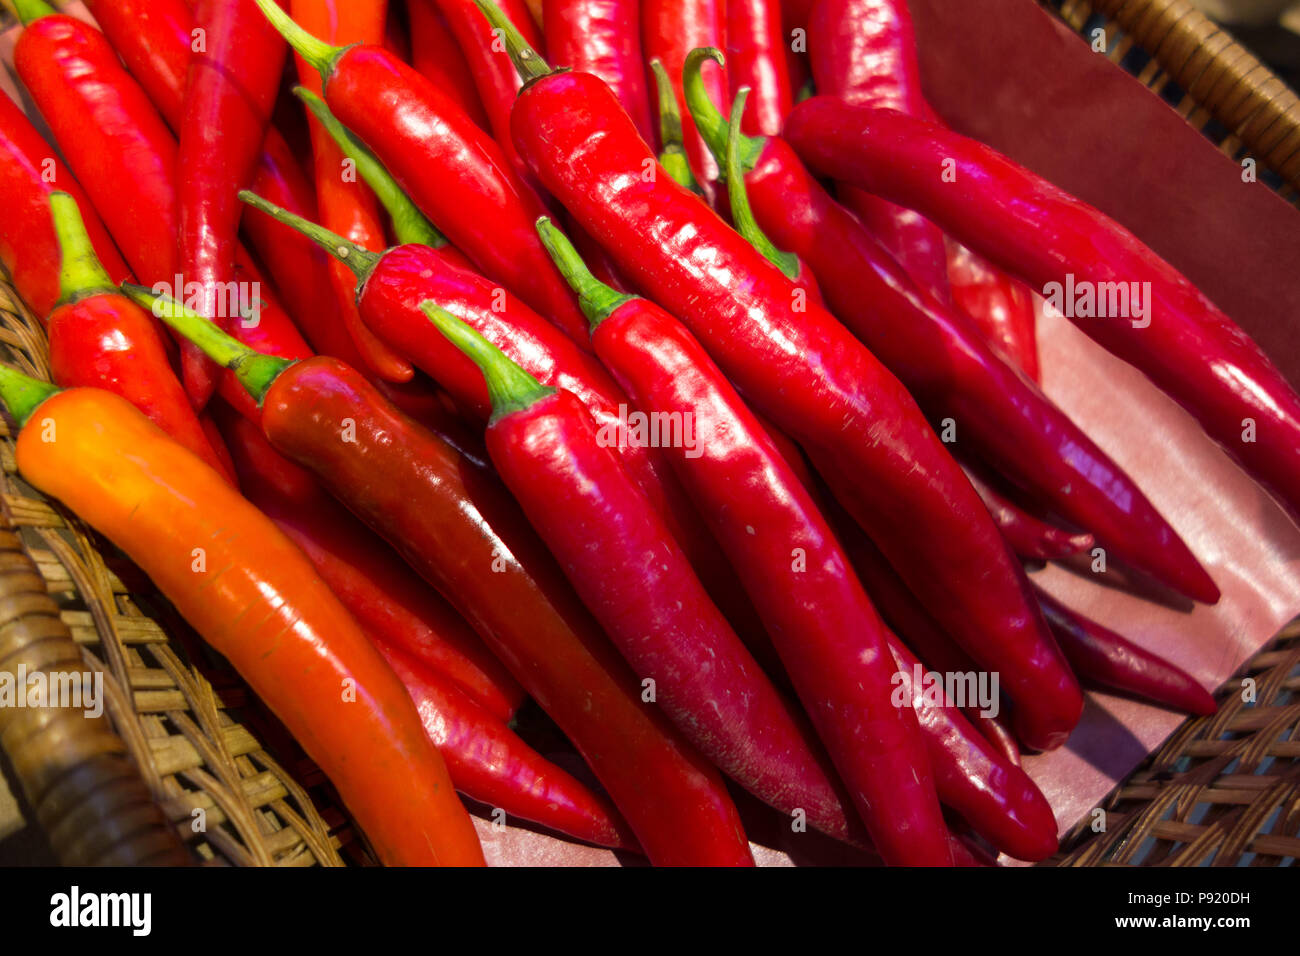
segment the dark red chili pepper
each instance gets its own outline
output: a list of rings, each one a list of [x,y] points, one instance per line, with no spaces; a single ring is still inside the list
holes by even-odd
[[[891,703],[893,671],[884,628],[814,502],[750,412],[696,340],[675,319],[646,299],[623,295],[597,282],[561,235],[544,219],[538,229],[593,322],[592,340],[598,355],[640,407],[694,426],[695,443],[674,442],[669,449],[674,468],[742,578],[806,707],[883,859],[893,865],[951,864],[948,840],[915,714]],[[811,824],[844,839],[843,820],[850,798],[841,805],[803,803]],[[497,438],[530,448],[555,429],[539,406],[539,417],[521,426],[538,434]],[[516,482],[536,483],[535,470],[516,474]],[[575,465],[589,479],[596,471]],[[656,600],[670,594],[655,587]]]
[[[1029,380],[1012,368],[989,347],[969,319],[919,290],[900,267],[849,213],[833,201],[781,138],[745,138],[746,186],[758,223],[780,246],[800,255],[813,268],[826,299],[863,343],[904,382],[934,420],[953,419],[958,447],[966,445],[1044,505],[1093,535],[1108,552],[1184,594],[1210,604],[1218,600],[1219,590],[1182,540],[1129,477]],[[697,51],[688,62],[687,97],[705,141],[720,152],[727,133],[722,119],[703,94],[690,66],[712,51]]]
[[[967,475],[1014,552],[1024,560],[1051,561],[1090,551],[1094,544],[1093,536],[1086,533],[1073,533],[1049,524],[1026,511],[1005,497],[967,468]]]
[[[733,100],[740,88],[749,87],[753,92],[745,113],[744,131],[752,134],[779,135],[784,119],[794,104],[785,52],[779,0],[725,0],[726,20],[727,75]]]
[[[800,315],[792,312],[799,290],[696,197],[659,170],[653,178],[639,173],[655,160],[602,81],[586,73],[550,73],[534,56],[522,57],[530,77],[515,108],[513,123],[517,144],[551,191],[596,239],[609,249],[630,279],[686,324],[745,396],[840,477],[837,490],[915,588],[960,625],[988,668],[1000,671],[1031,738],[1042,748],[1061,744],[1082,712],[1082,697],[1030,596],[1022,570],[1014,562],[980,500],[901,384],[829,314],[812,303]]]
[[[503,153],[446,94],[380,47],[361,45],[339,50],[306,34],[270,0],[256,0],[266,15],[288,38],[301,57],[322,72],[325,100],[341,122],[371,148],[420,208],[448,238],[490,277],[496,278],[581,344],[586,342],[585,322],[569,291],[542,248],[531,225],[543,209],[532,194],[520,184]]]
[[[23,113],[7,96],[0,95],[0,205],[6,212],[0,219],[0,261],[22,299],[40,317],[47,316],[60,296],[58,242],[49,208],[49,196],[54,189],[73,195],[97,256],[114,284],[129,278],[130,272],[81,187]]]
[[[1061,291],[1062,303],[1076,325],[1105,348],[1144,372],[1155,384],[1192,414],[1211,437],[1300,521],[1300,397],[1253,341],[1182,275],[1118,223],[984,145],[928,123],[890,111],[877,111],[818,97],[798,106],[787,124],[787,138],[816,172],[853,180],[899,202],[918,208],[961,242],[1038,289]],[[1081,317],[1067,289],[1100,293],[1117,304],[1100,311],[1133,313],[1129,316]],[[1137,299],[1146,299],[1144,307],[1124,309],[1120,293],[1129,291],[1139,282]],[[951,161],[956,181],[939,182],[944,163]]]
[[[238,227],[242,209],[235,194],[250,184],[278,89],[286,45],[259,14],[252,0],[195,0],[193,18],[204,42],[194,44],[187,81],[184,114],[179,135],[177,208],[178,268],[187,283],[197,282],[204,291],[204,315],[225,325],[236,316],[218,314],[218,287],[234,281]],[[219,370],[192,347],[182,346],[182,377],[193,404],[201,409],[215,389]]]
[[[1021,282],[1010,277],[961,244],[947,239],[947,269],[954,305],[973,320],[987,342],[1005,359],[1035,382],[1041,384],[1041,380],[1036,335],[1036,319],[1032,291]]]
[[[554,63],[598,76],[610,86],[648,144],[655,145],[655,127],[651,113],[651,100],[647,86],[646,63],[642,51],[638,0],[544,0],[544,20],[547,54]],[[512,77],[517,77],[512,64],[509,68]],[[482,23],[475,7],[474,16]],[[513,104],[513,95],[507,106]]]
[[[242,381],[261,399],[263,432],[277,451],[311,471],[338,499],[394,546],[406,561],[460,611],[535,701],[546,711],[579,750],[628,822],[650,861],[662,865],[753,865],[736,809],[719,775],[656,709],[641,704],[639,683],[586,611],[505,490],[464,461],[452,448],[405,417],[356,372],[334,359],[317,358],[291,363],[250,352],[210,324],[158,299],[163,321],[180,325],[224,364],[236,365]],[[156,300],[148,291],[130,286],[127,293],[148,305]]]
[[[509,719],[524,698],[524,692],[460,616],[404,563],[391,548],[329,496],[310,473],[280,456],[270,445],[258,426],[230,410],[216,408],[220,428],[233,457],[243,493],[305,552],[321,576],[372,638],[386,641],[451,680],[482,707],[502,719]]]
[[[642,41],[647,62],[658,59],[665,69],[673,87],[681,117],[685,145],[691,168],[703,187],[710,191],[718,173],[717,164],[695,129],[693,120],[687,111],[682,88],[682,71],[688,52],[697,47],[724,47],[726,26],[725,0],[641,0]],[[705,68],[704,81],[711,99],[721,109],[728,100],[728,82],[722,66]]]
[[[436,671],[420,664],[384,640],[374,642],[412,698],[429,737],[445,760],[451,780],[458,791],[510,817],[534,822],[596,845],[636,851],[636,840],[611,804],[528,746],[499,718],[484,710]]]
[[[779,0],[783,33],[782,44],[784,48],[788,73],[793,96],[796,101],[806,94],[812,83],[810,66],[808,61],[807,30],[813,0]]]
[[[485,438],[495,467],[585,603],[667,715],[706,757],[751,793],[785,813],[807,812],[810,821],[848,837],[847,809],[837,799],[829,763],[799,711],[776,691],[710,598],[668,528],[599,433],[599,427],[576,395],[543,385],[449,312],[428,301],[423,308],[439,330],[482,369],[494,411]],[[902,816],[871,832],[893,862],[951,863],[942,819],[929,782],[919,742],[914,752],[902,751],[906,722],[883,694],[855,716],[853,731],[872,740],[872,748],[854,750],[858,758],[872,754],[875,787],[859,808],[897,794],[890,806]],[[894,776],[883,790],[885,766],[895,773],[917,776],[917,788],[902,788]],[[882,690],[889,676],[876,671]]]
[[[1136,645],[1114,632],[1068,608],[1040,588],[1036,588],[1039,601],[1064,653],[1083,682],[1146,699],[1174,709],[1198,715],[1214,714],[1218,709],[1215,700],[1195,679],[1168,661]]]
[[[490,121],[480,99],[469,66],[461,49],[434,0],[407,0],[412,51],[411,65],[437,87],[449,95],[474,121],[483,131],[491,130]]]
[[[819,0],[810,7],[807,27],[811,66],[818,93],[928,117],[931,113],[922,93],[911,18],[905,0]],[[841,185],[837,191],[842,202],[853,211],[920,287],[945,304],[950,302],[946,246],[942,231],[919,214],[849,185]]]
[[[234,484],[234,476],[213,449],[172,368],[162,333],[152,317],[119,293],[116,284],[97,259],[72,195],[57,191],[51,194],[45,213],[52,219],[58,239],[56,254],[61,256],[59,301],[46,319],[53,381],[63,387],[90,386],[110,391],[128,400],[178,443],[188,448]]]

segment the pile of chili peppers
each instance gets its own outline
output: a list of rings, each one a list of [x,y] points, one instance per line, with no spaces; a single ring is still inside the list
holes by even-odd
[[[499,814],[663,865],[753,865],[733,786],[747,791],[798,834],[810,827],[893,865],[985,865],[999,854],[1034,862],[1054,853],[1060,824],[1019,758],[1063,745],[1081,716],[1084,686],[1104,688],[1192,714],[1213,713],[1214,700],[1189,674],[1039,591],[1025,567],[1106,557],[1134,579],[1197,603],[1218,601],[1217,584],[1141,488],[1040,389],[1033,292],[1057,283],[1150,283],[1147,322],[1085,315],[1073,321],[1181,404],[1294,517],[1300,517],[1300,398],[1247,336],[1176,271],[1121,226],[996,152],[947,129],[924,100],[906,0],[195,0],[86,0],[95,26],[36,0],[11,0],[22,23],[13,65],[50,139],[7,97],[0,100],[0,259],[18,293],[47,324],[53,384],[0,367],[0,399],[19,425],[19,471],[119,546],[264,699],[333,782],[379,859],[392,864],[482,865],[478,831],[454,791]],[[564,770],[517,733],[548,721],[582,758]],[[953,679],[997,678],[987,701],[952,694]]]

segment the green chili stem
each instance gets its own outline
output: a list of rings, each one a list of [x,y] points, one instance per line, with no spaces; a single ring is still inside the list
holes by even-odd
[[[357,278],[359,284],[364,282],[373,271],[381,256],[323,227],[270,202],[248,190],[243,190],[238,193],[240,200],[309,238],[333,257],[348,266]]]
[[[621,305],[638,297],[624,294],[600,281],[592,274],[571,242],[546,216],[541,216],[535,224],[540,239],[569,286],[578,294],[580,307],[588,319],[592,331]]]
[[[232,371],[241,384],[260,405],[271,385],[294,361],[257,352],[225,333],[213,322],[166,295],[157,293],[143,286],[125,283],[120,287],[127,296],[199,348],[207,356],[218,364]]]
[[[725,171],[733,223],[737,231],[766,258],[775,265],[792,281],[797,280],[799,275],[799,259],[794,254],[778,249],[762,231],[753,214],[748,198],[745,183],[745,171],[741,163],[740,153],[741,127],[745,104],[751,89],[745,85],[738,91],[733,105],[726,144]]]
[[[21,428],[27,423],[41,404],[61,390],[54,385],[28,376],[6,365],[0,364],[0,400],[8,409]]]
[[[534,81],[546,77],[554,72],[542,57],[531,48],[503,11],[491,0],[475,0],[476,4],[494,30],[500,30],[508,53],[525,86]]]
[[[726,61],[723,55],[717,48],[701,47],[693,50],[687,55],[683,68],[683,91],[686,104],[705,143],[721,167],[725,166],[723,159],[727,145],[729,126],[726,118],[710,98],[703,82],[702,73],[704,62],[711,59],[721,65]],[[746,171],[752,168],[764,144],[764,138],[742,136],[740,141],[743,166]],[[719,174],[725,176],[725,171]]]
[[[298,25],[274,0],[255,0],[256,4],[268,20],[298,54],[311,66],[320,72],[323,83],[327,82],[334,69],[334,64],[347,48],[335,46],[317,38]]]
[[[439,306],[436,302],[428,300],[421,303],[420,307],[438,330],[454,345],[479,367],[483,374],[493,409],[490,421],[494,421],[512,412],[526,409],[540,400],[555,393],[556,389],[543,385],[495,346],[460,319]]]
[[[659,58],[653,58],[650,64],[656,82],[661,142],[660,164],[674,181],[697,194],[703,194],[690,167],[689,160],[685,150],[681,118],[675,92],[672,87],[670,77]]]
[[[57,9],[43,0],[13,0],[14,11],[22,25],[26,26],[38,19],[59,13]]]
[[[63,192],[52,192],[50,198],[50,207],[61,255],[60,278],[60,305],[99,293],[116,291],[115,283],[99,261],[84,225],[77,202],[71,195]]]
[[[361,176],[388,212],[398,241],[403,244],[422,244],[436,249],[446,246],[448,241],[418,208],[374,153],[369,150],[332,112],[323,99],[305,87],[295,87],[294,92],[306,105],[346,156],[352,160]]]

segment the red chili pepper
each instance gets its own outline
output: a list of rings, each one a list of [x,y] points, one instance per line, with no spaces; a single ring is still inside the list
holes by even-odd
[[[1217,712],[1216,701],[1195,679],[1168,661],[1136,645],[1114,632],[1068,608],[1040,588],[1036,588],[1038,599],[1063,651],[1083,682],[1146,699],[1171,708],[1198,715],[1208,715]]]
[[[449,446],[402,415],[354,370],[333,359],[316,358],[292,364],[248,351],[210,324],[136,286],[126,291],[139,303],[158,303],[161,318],[202,342],[211,356],[236,367],[240,378],[261,398],[263,431],[275,450],[309,470],[355,514],[393,545],[406,561],[458,609],[532,697],[577,747],[633,830],[650,860],[659,865],[753,865],[736,809],[717,773],[656,709],[640,703],[640,686],[587,612],[505,491],[466,462]]]
[[[641,0],[642,38],[647,63],[658,58],[671,81],[681,116],[684,142],[691,168],[703,186],[709,190],[718,173],[717,165],[694,127],[694,122],[687,112],[682,87],[682,71],[688,53],[699,46],[724,47],[726,26],[725,0]],[[720,109],[727,101],[728,82],[721,65],[705,70],[704,81],[711,99]]]
[[[793,107],[793,97],[785,52],[779,0],[725,0],[726,22],[727,77],[730,84],[730,94],[733,99],[741,88],[748,87],[754,91],[745,113],[744,131],[753,134],[778,135],[786,116]]]
[[[177,211],[178,267],[187,282],[197,282],[204,291],[204,315],[225,325],[236,316],[220,314],[218,288],[235,280],[235,263],[241,207],[235,193],[250,184],[281,77],[285,44],[257,12],[253,0],[195,0],[194,17],[203,42],[194,44],[187,82],[184,115],[179,135]],[[192,347],[182,346],[182,377],[193,405],[201,410],[215,389],[219,370]]]
[[[1032,291],[1021,282],[1007,275],[961,244],[947,239],[947,268],[954,304],[973,320],[986,341],[1006,360],[1040,385],[1041,381],[1036,335],[1036,319]]]
[[[902,269],[848,212],[834,202],[781,138],[746,138],[746,186],[759,225],[782,246],[802,256],[813,269],[829,302],[858,338],[902,380],[934,420],[953,419],[958,447],[966,445],[1046,506],[1092,534],[1111,554],[1181,592],[1205,603],[1216,603],[1220,592],[1183,541],[1127,474],[1026,378],[997,356],[970,320],[917,289]],[[724,122],[701,91],[692,65],[717,51],[698,51],[689,58],[685,89],[702,135],[719,152],[727,134]]]
[[[597,240],[610,250],[629,278],[685,323],[748,399],[842,478],[837,490],[922,595],[934,600],[978,649],[987,668],[1000,671],[1030,736],[1042,748],[1061,744],[1083,708],[1079,691],[1030,597],[1023,572],[1013,561],[982,503],[901,384],[827,312],[812,304],[800,315],[792,311],[799,290],[698,199],[659,170],[653,178],[639,173],[655,160],[602,82],[586,73],[549,73],[533,56],[523,57],[529,76],[512,118],[517,143],[550,190]]]
[[[444,758],[451,780],[459,792],[510,817],[534,822],[596,845],[631,850],[638,849],[636,841],[614,807],[583,784],[533,750],[500,719],[487,712],[437,672],[417,662],[385,641],[374,641],[414,702],[430,739]]]
[[[531,224],[543,209],[513,173],[503,153],[448,96],[382,48],[363,44],[339,50],[302,32],[271,0],[256,0],[266,15],[288,38],[301,57],[322,72],[326,101],[339,120],[369,146],[432,222],[489,277],[496,278],[581,344],[586,342],[585,323],[569,291],[541,247]]]
[[[986,505],[1007,542],[1018,556],[1025,560],[1051,561],[1090,551],[1094,544],[1093,536],[1086,533],[1073,533],[1049,524],[1029,513],[996,491],[967,467],[967,476]]]
[[[53,381],[64,387],[84,386],[105,389],[128,400],[171,437],[203,460],[233,484],[234,476],[213,449],[172,368],[162,333],[154,319],[118,292],[116,284],[97,259],[73,196],[57,191],[51,194],[46,212],[52,219],[58,239],[56,254],[61,253],[60,298],[46,319]]]
[[[0,261],[24,302],[39,316],[47,316],[61,295],[59,285],[59,245],[49,210],[50,192],[60,190],[74,196],[96,254],[115,285],[131,275],[85,193],[21,110],[6,96],[0,96],[0,205],[7,211],[0,221]]]
[[[810,6],[807,30],[813,76],[818,93],[928,117],[931,111],[922,93],[911,18],[906,3],[899,0],[820,0]],[[918,213],[886,201],[866,191],[842,184],[837,191],[842,202],[853,211],[920,287],[945,304],[951,301],[947,267],[947,252],[942,231]]]
[[[669,448],[674,468],[742,578],[806,707],[882,857],[891,865],[951,864],[948,840],[915,714],[891,704],[893,667],[887,652],[885,630],[814,502],[750,412],[696,340],[675,319],[647,300],[621,294],[597,282],[558,231],[543,219],[538,228],[593,322],[592,340],[598,355],[640,406],[693,426],[695,442],[675,441]],[[844,804],[803,805],[812,824],[843,839]],[[554,429],[538,405],[540,418],[517,427],[537,429],[530,437],[498,436],[497,440],[532,446]],[[576,439],[546,452],[571,448],[577,470],[590,480],[597,468],[584,468]],[[560,510],[558,497],[539,496],[534,507]],[[535,470],[518,472],[514,480],[536,487]],[[659,587],[647,588],[657,601],[672,595]],[[735,688],[718,688],[714,693],[735,693]],[[597,554],[609,561],[607,547]]]
[[[1119,224],[988,147],[939,127],[894,112],[855,107],[819,96],[797,107],[787,124],[787,138],[815,171],[855,181],[893,199],[918,208],[961,242],[1036,288],[1047,290],[1055,282],[1065,300],[1065,289],[1099,291],[1133,316],[1089,317],[1076,314],[1074,294],[1066,305],[1076,325],[1105,348],[1136,367],[1194,416],[1211,436],[1300,521],[1300,397],[1249,337],[1181,274]],[[1145,307],[1125,310],[1118,296],[1135,282]],[[939,182],[943,162],[954,163],[955,182]]]
[[[315,166],[317,213],[324,225],[360,246],[376,252],[386,248],[387,242],[376,196],[345,162],[345,155],[325,128],[313,118],[309,122]],[[369,43],[376,46],[383,41],[388,0],[290,0],[289,10],[302,28],[333,44]],[[364,365],[354,366],[388,381],[405,382],[414,374],[411,365],[380,341],[362,322],[356,310],[351,272],[336,261],[329,264],[334,292],[339,301],[343,322]],[[300,83],[315,94],[321,91],[321,73],[299,58],[295,58]]]
[[[636,125],[643,139],[653,146],[656,141],[646,74],[646,63],[642,51],[638,0],[544,0],[544,27],[547,53],[555,63],[598,76],[608,84]],[[476,8],[471,8],[476,23],[483,23]],[[511,64],[509,69],[512,79],[518,77]],[[506,107],[513,105],[515,89]]]
[[[433,0],[407,0],[412,51],[411,65],[458,104],[482,130],[491,130],[490,121],[480,99],[467,61],[441,12]]]
[[[244,495],[273,520],[305,552],[321,576],[372,638],[383,639],[449,679],[481,706],[503,720],[510,718],[524,698],[524,692],[458,614],[381,540],[327,494],[308,472],[278,455],[257,425],[230,411],[216,409],[220,427],[233,456]]]

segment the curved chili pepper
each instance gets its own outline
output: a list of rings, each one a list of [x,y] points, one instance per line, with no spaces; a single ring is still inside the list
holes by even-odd
[[[187,283],[196,281],[204,291],[205,315],[226,325],[234,316],[218,314],[219,287],[234,281],[238,227],[242,209],[235,195],[251,181],[279,85],[286,44],[263,20],[251,0],[195,0],[194,19],[204,41],[193,48],[186,89],[184,116],[179,134],[177,210],[178,268]],[[192,347],[182,346],[182,377],[193,404],[201,409],[215,389],[219,370]]]
[[[59,190],[73,196],[98,258],[114,284],[129,277],[129,270],[81,187],[23,113],[7,96],[0,95],[0,204],[6,212],[0,220],[0,261],[19,294],[37,316],[46,317],[60,297],[59,245],[49,207],[52,190]]]
[[[318,217],[324,225],[370,251],[381,251],[387,244],[377,200],[368,187],[345,162],[345,153],[315,116],[309,123],[314,161]],[[293,18],[306,30],[333,44],[369,43],[377,46],[384,37],[388,0],[290,0],[289,8]],[[356,310],[350,271],[340,263],[329,262],[331,280],[346,328],[363,363],[357,368],[392,382],[408,382],[414,374],[411,365],[382,342],[365,326]],[[295,58],[299,80],[306,89],[319,94],[322,74],[299,58]],[[258,14],[261,29],[272,29]]]
[[[1041,377],[1036,336],[1036,318],[1032,292],[1020,281],[1013,279],[961,244],[947,239],[947,271],[954,305],[973,320],[986,341],[1007,361],[1041,386]]]
[[[542,385],[472,329],[430,301],[423,308],[435,326],[482,370],[494,409],[485,438],[495,467],[587,606],[651,692],[652,698],[707,758],[754,795],[787,814],[803,809],[820,826],[847,838],[846,806],[838,801],[829,764],[797,709],[779,695],[711,600],[666,526],[600,435],[599,428],[576,395]],[[872,768],[917,776],[920,799],[910,787],[892,807],[904,815],[877,833],[894,862],[950,863],[942,820],[932,789],[929,808],[920,802],[929,783],[922,760],[913,765],[895,751],[901,717],[883,695],[887,713],[870,707],[856,718],[854,731],[872,739],[872,748],[890,752]],[[932,830],[926,827],[926,809],[932,809]],[[884,793],[877,788],[863,806]],[[876,671],[883,688],[889,677]]]
[[[798,106],[787,124],[787,138],[815,171],[855,181],[897,201],[917,207],[961,242],[1036,288],[1076,286],[1103,292],[1130,289],[1130,283],[1150,283],[1144,317],[1071,317],[1079,328],[1118,357],[1135,366],[1198,420],[1205,432],[1300,520],[1300,397],[1245,332],[1172,267],[1121,225],[984,145],[928,123],[888,111],[870,110],[818,97]],[[945,160],[954,163],[955,181],[938,184],[938,171]]]
[[[1000,671],[1030,736],[1042,748],[1061,744],[1082,713],[1082,697],[1029,594],[1023,571],[1013,561],[983,505],[903,387],[848,331],[814,303],[794,314],[797,288],[699,200],[664,174],[646,178],[638,173],[655,160],[602,82],[588,74],[544,72],[533,55],[524,59],[530,77],[516,105],[513,122],[517,143],[550,190],[597,240],[609,249],[629,278],[687,325],[746,397],[841,478],[836,489],[915,587],[957,621],[989,669]]]
[[[296,546],[206,464],[166,436],[126,400],[98,389],[80,388],[61,392],[5,368],[0,371],[0,395],[21,424],[36,420],[19,434],[15,452],[20,472],[35,488],[59,500],[121,548],[151,579],[209,645],[225,656],[330,779],[385,863],[397,865],[483,865],[483,856],[473,825],[456,798],[443,761],[428,739],[404,688]],[[42,440],[54,428],[57,441]]]
[[[651,115],[651,102],[646,83],[646,68],[642,50],[638,0],[544,0],[544,22],[547,55],[557,64],[598,76],[609,85],[647,143],[655,145],[655,130]],[[512,65],[508,68],[512,78],[517,76]],[[507,105],[512,106],[515,89]],[[475,8],[476,22],[482,23]]]
[[[786,115],[794,107],[782,28],[782,12],[779,0],[725,0],[727,68],[730,95],[734,99],[741,88],[748,87],[754,92],[745,112],[744,130],[750,134],[779,135]]]
[[[550,222],[542,219],[538,229],[593,322],[592,338],[597,354],[639,405],[695,425],[696,444],[674,443],[669,452],[674,467],[744,582],[806,707],[879,852],[889,865],[951,865],[948,839],[916,718],[908,707],[895,707],[884,628],[811,498],[703,348],[675,319],[646,299],[622,295],[596,281]],[[558,439],[554,451],[548,441],[554,426],[537,427],[537,419],[521,427],[536,427],[536,434],[497,437],[495,448],[508,441],[513,454],[526,456],[536,444],[557,455],[567,447],[576,470],[590,481],[597,468],[585,466],[574,439]],[[813,825],[844,839],[843,820],[850,798],[840,804],[803,805]],[[537,486],[536,470],[517,463],[516,483]],[[551,507],[569,518],[555,496],[536,498],[534,508]],[[661,587],[646,587],[656,601],[673,595]],[[735,687],[718,687],[711,694],[735,693]],[[608,561],[608,546],[596,553]]]
[[[406,7],[408,13],[411,44],[411,65],[458,104],[482,130],[491,130],[490,121],[480,99],[468,64],[458,42],[451,32],[445,19],[433,0],[408,0]]]
[[[1179,536],[1126,473],[1035,386],[992,351],[970,320],[917,289],[903,270],[847,211],[834,202],[781,138],[746,138],[747,190],[759,223],[781,246],[801,255],[817,274],[824,295],[855,335],[903,381],[934,420],[953,419],[958,443],[970,443],[976,453],[1045,505],[1094,536],[1110,553],[1190,597],[1208,603],[1216,603],[1220,591]],[[687,96],[705,140],[718,149],[725,136],[722,117],[715,112],[688,69]]]
[[[397,557],[391,548],[329,496],[309,473],[275,453],[258,426],[235,413],[217,410],[218,423],[233,457],[244,494],[266,514],[305,552],[321,576],[372,638],[386,641],[449,679],[487,711],[504,720],[510,718],[524,698],[523,690],[454,610]]]
[[[47,212],[53,220],[61,255],[60,298],[47,319],[51,371],[55,382],[64,387],[98,387],[126,399],[172,438],[198,456],[233,485],[233,472],[224,466],[204,432],[171,366],[164,340],[155,320],[123,295],[97,259],[73,196],[57,191],[50,196]]]
[[[818,93],[928,117],[931,113],[922,93],[912,22],[905,0],[820,0],[809,8],[807,28],[812,70]],[[851,209],[920,287],[944,304],[951,302],[945,239],[941,230],[921,215],[847,184],[837,190],[840,200]]]
[[[382,48],[362,44],[341,50],[315,39],[295,25],[272,0],[256,0],[266,15],[289,39],[295,50],[325,77],[324,96],[334,114],[372,150],[434,224],[489,277],[495,277],[586,348],[586,326],[573,298],[542,248],[531,224],[543,210],[533,195],[519,183],[501,150],[442,92]]]
[[[356,372],[334,359],[316,358],[291,364],[248,351],[210,324],[136,286],[127,293],[200,341],[210,356],[236,369],[251,392],[261,397],[263,431],[275,450],[311,471],[349,509],[394,546],[403,559],[455,606],[527,691],[575,745],[625,817],[651,862],[662,865],[753,865],[736,809],[719,775],[658,711],[641,704],[639,684],[580,602],[505,490],[464,461],[451,447],[404,417]]]
[[[726,26],[725,0],[641,0],[642,43],[647,61],[660,60],[673,87],[680,114],[684,141],[690,165],[704,189],[711,195],[712,182],[718,177],[718,166],[694,127],[694,121],[687,111],[682,88],[682,71],[688,52],[698,47],[724,47]],[[727,101],[728,82],[721,64],[704,73],[704,81],[711,99],[720,109]]]
[[[1093,536],[1086,533],[1073,533],[1049,524],[1030,514],[1000,494],[967,468],[967,476],[985,504],[1012,550],[1024,560],[1051,561],[1090,551],[1094,544]]]
[[[1168,661],[1136,645],[1114,632],[1072,610],[1036,586],[1038,599],[1064,653],[1082,681],[1138,697],[1178,710],[1197,715],[1208,715],[1217,712],[1217,702],[1195,679]]]
[[[504,812],[507,818],[521,818],[599,846],[637,850],[636,840],[611,804],[527,745],[502,720],[484,710],[436,671],[422,665],[385,641],[377,640],[376,645],[415,703],[429,738],[442,754],[454,787],[470,798]]]

